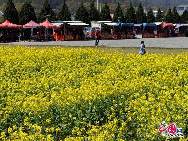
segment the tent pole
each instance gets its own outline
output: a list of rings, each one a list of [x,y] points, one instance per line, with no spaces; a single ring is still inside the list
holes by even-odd
[[[33,36],[33,28],[31,28],[31,39]]]
[[[66,31],[65,24],[63,24],[64,28],[63,26],[64,30],[63,33],[64,31],[64,39],[65,41],[65,36],[66,32],[65,29]]]
[[[45,41],[47,38],[47,29],[45,27]]]

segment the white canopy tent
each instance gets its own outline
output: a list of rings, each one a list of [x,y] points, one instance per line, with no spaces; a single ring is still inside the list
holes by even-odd
[[[178,28],[184,26],[188,26],[188,24],[176,24],[175,27]]]
[[[113,21],[96,21],[99,23],[111,23]]]
[[[114,26],[119,26],[119,23],[104,23],[105,25]]]
[[[62,21],[65,23],[82,23],[82,21]]]
[[[65,24],[63,23],[52,23],[53,25],[59,27]]]
[[[88,26],[90,24],[76,22],[70,22],[72,23],[67,23],[68,25],[75,26]]]
[[[156,24],[158,26],[162,24],[162,22],[154,22],[154,24]]]

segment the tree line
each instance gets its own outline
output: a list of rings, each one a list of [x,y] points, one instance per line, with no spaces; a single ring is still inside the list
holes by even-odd
[[[88,9],[85,7],[83,3],[81,3],[74,16],[75,20],[79,20],[88,23],[90,23],[90,21],[100,21],[98,20],[107,21],[121,22],[134,23],[145,23],[160,22],[164,21],[174,23],[187,23],[188,21],[188,11],[184,11],[183,15],[180,16],[177,11],[175,6],[173,9],[169,9],[165,12],[162,12],[160,8],[158,10],[157,15],[155,18],[153,11],[154,10],[150,8],[146,13],[141,3],[139,5],[136,9],[131,2],[127,9],[125,13],[123,9],[122,10],[120,3],[118,3],[114,13],[113,19],[110,14],[110,9],[107,3],[103,5],[103,6],[100,13],[95,6],[94,0],[93,2],[92,0]],[[22,6],[20,11],[18,12],[12,0],[8,0],[4,12],[4,19],[7,19],[14,23],[20,24],[24,24],[32,20],[37,22],[41,22],[45,20],[45,19],[49,19],[50,21],[61,20],[66,21],[70,21],[72,16],[70,10],[69,12],[69,8],[64,0],[62,7],[59,13],[55,13],[51,7],[48,0],[45,0],[45,1],[41,10],[38,16],[36,16],[35,10],[33,6],[32,7],[31,2],[25,2]]]

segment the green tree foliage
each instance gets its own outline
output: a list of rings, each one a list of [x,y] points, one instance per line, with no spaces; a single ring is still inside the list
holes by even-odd
[[[124,20],[124,16],[123,11],[120,5],[120,3],[118,3],[117,7],[114,14],[113,21],[117,21],[116,22],[120,20],[122,23]]]
[[[75,18],[77,19],[75,20],[79,20],[84,22],[89,23],[90,19],[89,21],[89,14],[86,8],[85,8],[83,3],[81,3],[80,7],[77,9]]]
[[[173,23],[174,19],[173,18],[173,14],[171,9],[168,9],[167,14],[165,16],[165,21],[168,22]]]
[[[59,11],[58,18],[59,20],[70,21],[71,19],[71,14],[68,7],[66,3],[64,2],[60,12]]]
[[[90,4],[89,15],[90,21],[98,21],[100,18],[100,14],[98,10],[96,9],[94,1],[93,0]]]
[[[164,16],[160,8],[159,8],[157,13],[156,20],[158,22],[162,22],[164,18]]]
[[[180,23],[180,16],[178,12],[177,11],[176,7],[174,7],[173,10],[173,15],[174,23]]]
[[[19,14],[20,22],[21,24],[25,24],[30,21],[33,20],[33,21],[37,21],[37,19],[34,8],[33,7],[30,2],[25,2],[27,3],[24,3]]]
[[[147,21],[148,23],[152,23],[155,22],[155,17],[152,9],[151,8],[148,10],[147,17]]]
[[[44,5],[43,3],[43,7],[40,12],[39,17],[40,18],[38,18],[40,22],[44,21],[45,19],[49,19],[51,21],[56,20],[56,15],[54,11],[52,9],[50,5],[48,0],[45,0]]]
[[[184,23],[188,23],[188,11],[186,9],[181,16],[181,22]]]
[[[130,7],[128,7],[126,15],[127,21],[128,22],[132,23],[136,23],[136,13],[134,8],[131,2],[129,6]]]
[[[146,22],[146,14],[144,13],[144,9],[141,3],[140,3],[136,12],[136,15],[137,23],[141,23]]]
[[[112,19],[111,15],[110,14],[110,9],[107,3],[105,3],[105,4],[101,11],[100,15],[100,19],[103,20],[111,21]]]
[[[12,0],[8,0],[7,4],[4,11],[4,20],[8,20],[14,23],[18,24],[19,22],[19,17],[18,12]]]

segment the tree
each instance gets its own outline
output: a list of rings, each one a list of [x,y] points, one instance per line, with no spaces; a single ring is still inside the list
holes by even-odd
[[[114,14],[113,21],[117,22],[117,21],[121,20],[119,21],[122,22],[124,21],[124,16],[122,8],[121,7],[119,2],[118,4]]]
[[[168,9],[167,14],[165,16],[165,21],[168,22],[173,23],[174,19],[173,18],[173,14],[171,10],[172,9]]]
[[[60,12],[59,11],[58,18],[59,20],[70,21],[71,19],[71,14],[68,7],[66,3],[64,2]]]
[[[101,11],[100,15],[100,19],[106,21],[111,21],[112,19],[111,15],[110,14],[110,9],[108,5],[107,4],[106,2],[105,4]]]
[[[41,22],[45,20],[45,19],[49,19],[51,21],[56,20],[56,15],[52,9],[50,5],[48,0],[45,0],[44,5],[43,3],[43,8],[41,10],[39,14],[39,21]]]
[[[127,20],[127,22],[134,23],[136,23],[136,15],[135,10],[131,2],[129,6],[130,7],[128,7],[126,16]]]
[[[25,2],[23,5],[19,14],[20,22],[21,24],[25,24],[30,21],[33,20],[33,21],[37,21],[37,17],[36,16],[35,11],[30,2]]]
[[[148,23],[152,23],[155,22],[155,17],[152,9],[150,8],[147,14],[147,21]]]
[[[188,11],[186,9],[181,16],[181,22],[184,23],[188,23]]]
[[[173,10],[173,15],[174,23],[180,23],[180,16],[178,12],[177,11],[176,7],[174,7]]]
[[[162,22],[164,17],[162,12],[160,8],[159,8],[157,13],[156,20],[158,22]]]
[[[136,12],[136,15],[137,23],[141,23],[146,22],[146,14],[144,13],[144,9],[141,3],[140,3]]]
[[[87,10],[84,6],[82,2],[81,4],[77,11],[76,12],[76,17],[75,15],[76,20],[79,20],[84,22],[89,23],[90,19],[89,21],[89,14]]]
[[[100,15],[98,10],[97,10],[95,6],[94,2],[93,0],[90,4],[89,15],[90,21],[98,21],[100,19]]]
[[[19,19],[18,12],[12,0],[8,0],[7,4],[4,11],[4,15],[3,15],[5,20],[8,20],[14,23],[18,24],[19,23]]]

